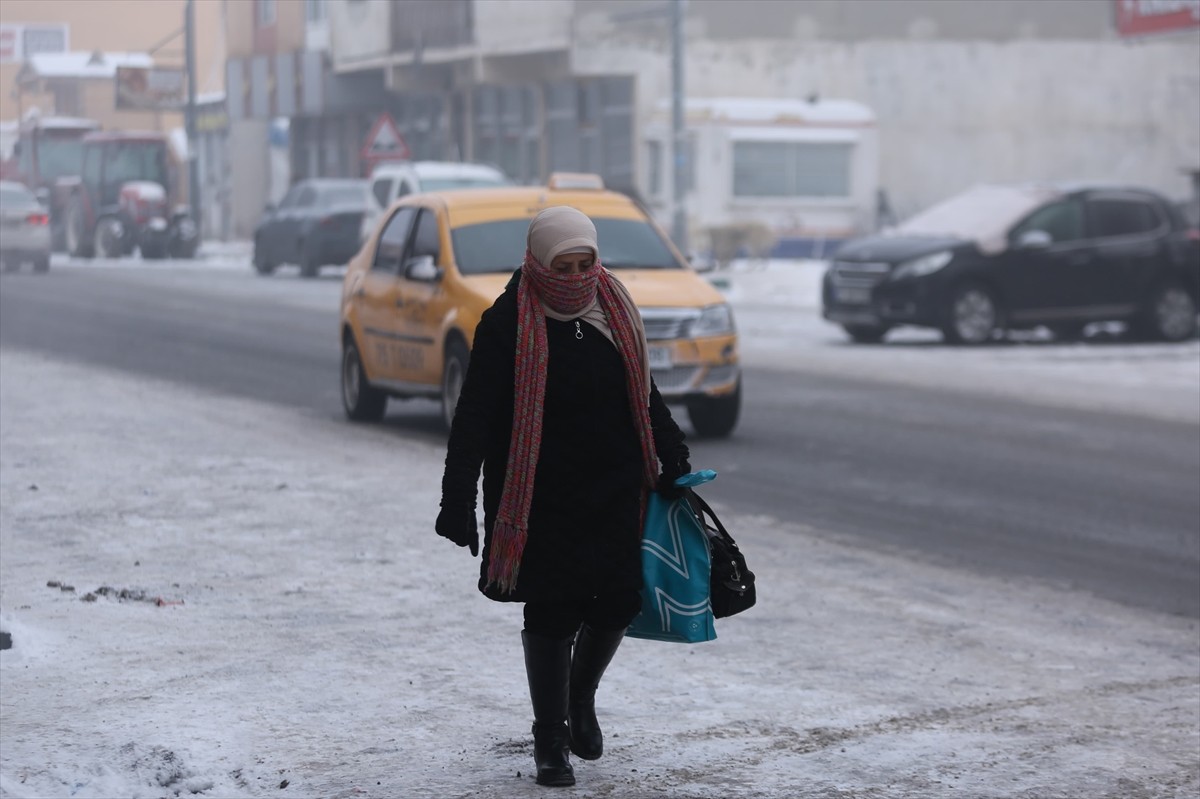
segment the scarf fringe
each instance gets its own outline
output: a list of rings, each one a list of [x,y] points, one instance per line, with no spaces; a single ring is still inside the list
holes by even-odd
[[[488,570],[488,581],[486,587],[496,586],[504,593],[511,593],[516,587],[523,552],[527,537],[527,530],[510,522],[497,520],[494,527],[493,538]]]

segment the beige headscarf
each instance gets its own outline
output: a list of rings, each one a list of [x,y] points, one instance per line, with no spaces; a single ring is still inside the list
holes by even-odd
[[[600,259],[595,225],[587,215],[570,206],[551,206],[540,211],[530,223],[527,236],[527,249],[539,263],[548,269],[557,256],[570,253],[590,251],[598,263]],[[543,299],[542,306],[546,316],[562,322],[580,318],[598,330],[615,346],[615,341],[607,319],[596,296],[582,311],[564,312],[551,307]],[[641,349],[646,385],[650,383],[647,342],[640,313],[624,285],[614,277],[611,283],[636,324],[635,332]]]

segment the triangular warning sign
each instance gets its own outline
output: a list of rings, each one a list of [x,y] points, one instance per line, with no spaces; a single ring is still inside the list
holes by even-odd
[[[410,152],[393,119],[386,113],[382,113],[376,121],[366,139],[360,154],[363,159],[368,161],[389,160],[406,160],[410,158]]]

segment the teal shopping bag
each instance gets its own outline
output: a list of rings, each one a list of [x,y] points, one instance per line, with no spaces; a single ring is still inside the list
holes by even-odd
[[[686,643],[695,643],[714,640],[716,636],[710,598],[710,554],[704,526],[686,499],[670,501],[651,491],[648,502],[641,546],[643,581],[641,610],[626,632],[629,637]],[[677,485],[694,486],[713,480],[717,474],[711,469],[684,475],[676,481]]]

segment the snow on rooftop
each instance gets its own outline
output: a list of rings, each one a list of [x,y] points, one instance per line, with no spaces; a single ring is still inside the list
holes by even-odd
[[[102,52],[74,51],[63,53],[39,53],[32,55],[29,59],[30,70],[39,77],[86,78],[110,78],[115,76],[117,67],[154,67],[153,57],[146,53],[130,52]]]

